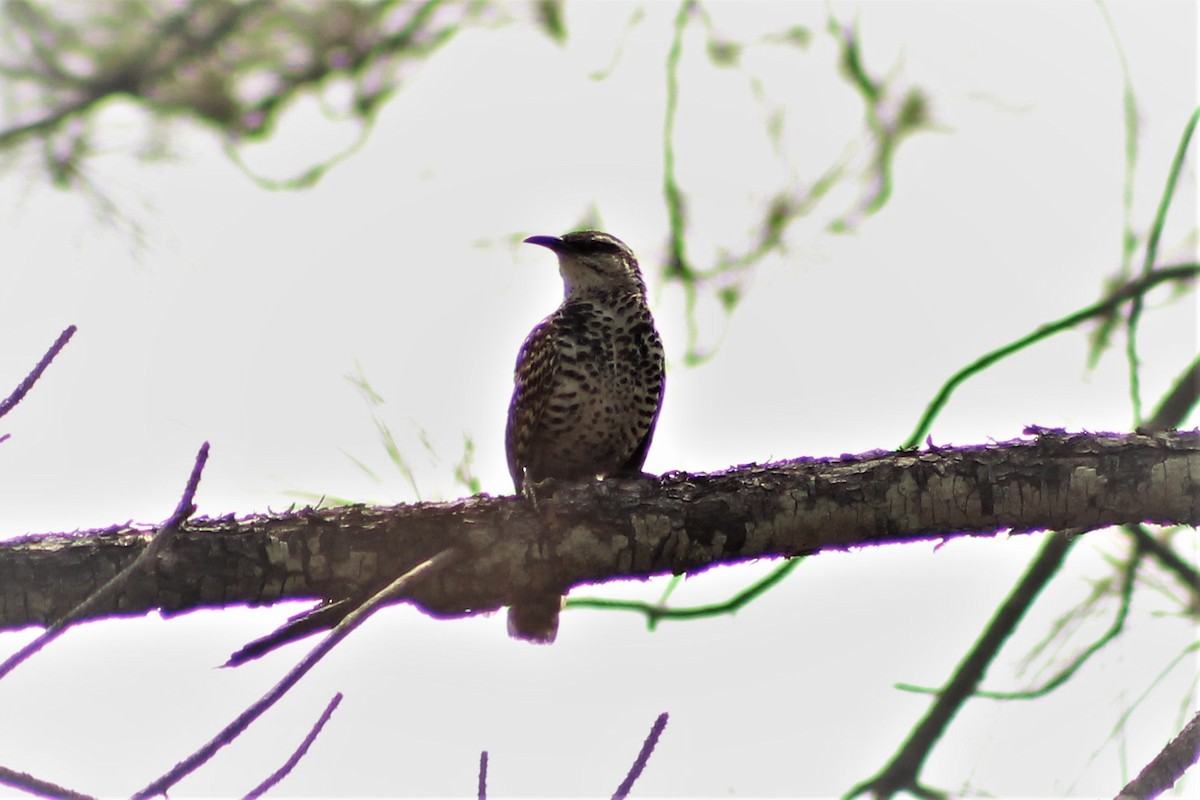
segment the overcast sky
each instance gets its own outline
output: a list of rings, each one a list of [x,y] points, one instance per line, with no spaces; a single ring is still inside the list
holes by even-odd
[[[102,146],[87,168],[123,214],[115,221],[27,167],[11,167],[0,182],[3,281],[0,293],[0,386],[14,387],[66,324],[80,331],[23,404],[0,423],[0,522],[3,536],[162,520],[173,510],[200,442],[213,446],[197,499],[200,514],[253,513],[325,495],[386,504],[419,498],[388,463],[370,414],[387,421],[411,463],[420,499],[452,499],[464,493],[452,475],[467,436],[475,444],[472,468],[489,494],[511,492],[501,443],[514,359],[524,335],[562,296],[553,258],[520,238],[569,231],[591,211],[641,256],[669,359],[667,397],[647,470],[715,470],[746,462],[891,448],[903,442],[941,382],[972,358],[1095,301],[1120,262],[1124,141],[1120,59],[1099,7],[1091,3],[836,3],[838,19],[858,22],[867,69],[927,93],[936,126],[899,147],[892,201],[850,236],[828,232],[860,186],[846,184],[788,232],[786,251],[763,261],[727,321],[709,297],[699,307],[700,342],[716,354],[700,367],[685,367],[686,318],[680,290],[660,280],[666,234],[661,153],[666,58],[676,4],[568,3],[569,43],[557,47],[513,4],[509,23],[465,31],[417,71],[384,110],[366,145],[307,192],[266,191],[252,183],[205,130],[176,125],[172,160],[147,164],[130,155],[146,130],[137,108],[113,102],[97,118]],[[242,794],[284,761],[335,690],[347,696],[321,738],[276,796],[471,795],[480,750],[490,750],[494,796],[609,796],[659,712],[672,716],[638,796],[836,796],[879,770],[928,704],[893,683],[942,684],[1042,541],[1034,536],[819,555],[738,616],[665,625],[651,635],[634,616],[571,610],[552,648],[508,640],[503,615],[449,622],[390,608],[357,632],[284,702],[172,796]],[[191,752],[287,670],[307,645],[295,646],[231,673],[213,667],[301,607],[292,606],[97,623],[73,631],[0,683],[0,764],[92,793],[125,796]],[[722,37],[745,42],[801,24],[814,34],[808,49],[761,43],[745,52],[742,71],[717,68],[704,56],[704,26],[694,22],[683,42],[677,162],[690,210],[689,248],[700,264],[752,241],[763,200],[782,187],[813,181],[861,131],[861,105],[839,76],[823,3],[714,3],[705,6]],[[1152,682],[1196,635],[1167,597],[1141,591],[1128,633],[1049,699],[1021,704],[970,703],[927,763],[927,785],[997,797],[1111,795],[1143,766],[1195,708],[1193,658]],[[1126,364],[1116,349],[1087,370],[1087,330],[1056,337],[963,387],[931,433],[938,444],[1013,439],[1028,424],[1097,430],[1131,427]],[[1109,7],[1136,90],[1140,124],[1131,220],[1144,236],[1196,95],[1197,8],[1190,2],[1119,2]],[[1091,533],[989,673],[988,688],[1019,688],[1043,680],[1108,623],[1111,604],[1083,624],[1075,640],[1021,670],[1023,656],[1126,550],[1119,533]],[[1197,351],[1196,300],[1152,294],[1141,333],[1143,401],[1151,408]],[[294,107],[271,142],[243,151],[248,164],[268,177],[289,178],[350,143],[354,129],[324,121],[314,100]],[[1190,163],[1160,249],[1163,263],[1195,259],[1196,173]],[[755,563],[693,577],[674,597],[682,604],[724,598],[774,566]],[[662,582],[577,588],[575,594],[657,598]],[[345,376],[361,373],[387,402],[373,410]],[[783,119],[781,154],[762,131],[770,113]],[[31,636],[0,633],[4,653]],[[1117,719],[1138,701],[1122,735]]]

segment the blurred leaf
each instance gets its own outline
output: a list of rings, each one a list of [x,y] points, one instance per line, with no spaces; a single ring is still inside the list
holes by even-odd
[[[930,118],[928,100],[924,93],[915,88],[909,90],[904,99],[896,123],[896,131],[898,135],[910,132],[926,125]]]
[[[479,494],[482,490],[481,482],[478,477],[473,474],[473,468],[475,452],[475,447],[473,439],[470,435],[464,434],[463,454],[460,460],[454,467],[454,474],[456,481],[467,489],[470,494]]]
[[[780,38],[783,41],[791,43],[802,48],[806,48],[811,43],[812,37],[812,33],[807,27],[801,26],[793,26],[782,33]]]
[[[266,138],[278,129],[278,120],[306,94],[332,109],[328,116],[368,131],[379,104],[399,88],[412,65],[418,65],[486,9],[486,0],[452,3],[436,0],[360,2],[353,0],[326,0],[314,3],[280,3],[269,0],[186,0],[92,0],[86,3],[38,3],[16,0],[0,4],[0,35],[3,39],[0,91],[0,150],[41,147],[51,179],[71,187],[83,157],[93,154],[90,120],[107,99],[118,96],[147,110],[147,143],[136,150],[147,155],[164,153],[167,122],[182,117],[216,132],[230,157],[248,173],[235,148],[248,140]],[[270,181],[270,188],[302,188],[317,181],[345,152],[324,157],[316,167],[301,167],[295,179]],[[64,148],[64,131],[79,140]]]
[[[718,67],[736,67],[742,51],[742,46],[734,42],[714,39],[710,39],[707,46],[709,58]]]
[[[563,45],[567,40],[567,31],[563,15],[563,5],[562,0],[539,0],[535,6],[536,17],[539,25],[546,34],[558,44]]]
[[[869,103],[873,104],[878,102],[882,93],[882,87],[867,72],[862,60],[857,30],[849,26],[843,26],[835,19],[831,17],[829,21],[829,31],[840,43],[840,68],[844,76],[859,90]]]
[[[717,298],[726,312],[728,313],[732,312],[740,300],[741,296],[741,289],[737,286],[729,286],[720,288],[717,292]]]

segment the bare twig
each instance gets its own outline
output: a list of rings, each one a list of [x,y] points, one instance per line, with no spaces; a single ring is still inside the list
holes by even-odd
[[[1133,554],[1124,571],[1121,580],[1120,601],[1116,614],[1106,631],[1087,646],[1068,664],[1039,686],[1030,689],[1014,691],[979,690],[972,693],[976,697],[997,700],[1029,700],[1041,698],[1064,685],[1094,656],[1123,633],[1131,604],[1138,569],[1142,562],[1143,555],[1139,550]],[[936,695],[940,690],[935,688],[921,687],[902,683],[896,685],[896,689]],[[1082,608],[1087,609],[1093,600],[1108,593],[1106,589],[1097,589],[1092,599],[1085,601]],[[1054,639],[1061,627],[1057,627],[1039,647]],[[1079,611],[1068,612],[1068,616]]]
[[[1116,800],[1139,800],[1156,797],[1172,787],[1191,765],[1200,760],[1200,713],[1190,720],[1177,737],[1173,740],[1141,771],[1137,777],[1123,788]]]
[[[52,361],[71,339],[77,329],[75,325],[70,325],[63,331],[34,368],[12,393],[0,403],[0,417],[4,416],[17,405],[40,378],[42,374]]]
[[[29,774],[13,770],[0,766],[0,785],[9,786],[37,796],[65,800],[95,800],[92,795],[83,794],[37,778]]]
[[[1147,241],[1142,272],[1143,278],[1151,275],[1157,260],[1159,241],[1191,140],[1200,119],[1200,108],[1196,108],[1190,117],[1177,148]],[[1130,393],[1133,404],[1134,418],[1140,424],[1142,417],[1140,391],[1140,360],[1137,350],[1137,337],[1140,320],[1144,305],[1144,298],[1140,294],[1133,297],[1129,307],[1126,323],[1126,353],[1128,364]]]
[[[1161,401],[1150,421],[1142,428],[1154,430],[1163,428],[1152,428],[1156,421],[1166,420],[1168,426],[1181,424],[1200,399],[1200,354],[1176,380],[1173,388]]]
[[[136,559],[68,612],[50,624],[43,633],[0,664],[0,680],[19,665],[59,636],[77,620],[87,617],[94,608],[107,600],[133,577],[155,560],[166,544],[195,510],[194,496],[208,456],[209,443],[205,441],[198,452],[190,475],[177,507],[170,517],[158,530]]]
[[[1126,526],[1126,530],[1133,536],[1138,546],[1155,557],[1163,568],[1171,572],[1192,592],[1194,605],[1200,609],[1200,573],[1168,546],[1151,535],[1148,529],[1142,525]]]
[[[218,751],[231,742],[272,706],[343,639],[376,611],[406,589],[423,573],[441,568],[456,557],[457,551],[451,549],[442,551],[406,572],[368,600],[345,618],[290,671],[271,689],[246,709],[207,743],[167,772],[133,795],[134,800],[140,800],[166,794],[170,788],[206,762]]]
[[[486,800],[487,768],[488,770],[488,753],[486,750],[481,752],[479,768],[478,791],[478,800]]]
[[[342,692],[337,692],[328,704],[305,738],[285,763],[269,777],[245,795],[244,800],[256,800],[277,784],[290,773],[305,755],[340,703],[343,698]]]
[[[802,555],[786,560],[763,578],[735,594],[727,600],[718,603],[686,607],[670,607],[665,605],[663,600],[656,602],[614,600],[605,598],[567,598],[565,608],[585,608],[632,611],[643,614],[646,618],[648,629],[654,630],[662,619],[688,619],[712,617],[735,613],[781,582],[805,559]]]
[[[1137,102],[1130,67],[1116,27],[1106,4],[1097,2],[1097,8],[1106,25],[1121,69],[1125,150],[1122,198],[1122,223],[1120,235],[1121,263],[1114,284],[1128,279],[1132,271],[1133,256],[1138,245],[1138,235],[1135,229],[1133,218],[1134,181],[1137,167],[1139,126]],[[1090,338],[1088,369],[1096,366],[1103,351],[1107,348],[1119,318],[1115,313],[1102,318]]]
[[[1119,287],[1103,300],[1041,327],[1019,339],[980,357],[951,376],[928,406],[916,428],[901,449],[915,448],[928,434],[933,420],[941,411],[955,390],[969,378],[1011,355],[1049,337],[1074,327],[1086,321],[1113,313],[1121,304],[1133,298],[1142,296],[1152,288],[1164,282],[1185,282],[1195,280],[1200,273],[1200,263],[1185,263],[1161,268]]]
[[[625,778],[612,796],[614,800],[624,800],[632,789],[634,784],[644,770],[670,717],[667,712],[663,712],[656,719],[638,755]]]

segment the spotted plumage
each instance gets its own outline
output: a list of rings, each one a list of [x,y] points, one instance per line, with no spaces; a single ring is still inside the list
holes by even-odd
[[[646,459],[661,405],[665,379],[663,347],[646,302],[646,289],[633,252],[616,237],[597,231],[578,231],[560,237],[536,236],[524,240],[556,252],[564,285],[564,302],[530,332],[518,355],[506,434],[507,463],[517,492],[533,495],[532,485],[548,478],[565,480],[639,473]],[[509,634],[536,642],[550,642],[555,638],[561,601],[560,593],[535,589],[509,607]]]
[[[581,231],[558,237],[531,237],[525,241],[548,247],[558,255],[565,289],[563,304],[532,330],[520,351],[515,372],[515,388],[509,411],[506,442],[509,469],[518,493],[531,481],[639,473],[654,433],[664,388],[664,351],[646,301],[646,290],[633,253],[619,240],[605,232]]]

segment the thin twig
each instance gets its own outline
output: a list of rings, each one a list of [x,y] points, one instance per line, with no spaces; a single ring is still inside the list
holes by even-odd
[[[569,598],[566,602],[566,608],[585,608],[633,611],[645,615],[649,629],[654,630],[662,619],[682,619],[705,618],[734,613],[755,600],[790,574],[804,559],[803,555],[787,559],[770,573],[723,602],[689,607],[669,607],[664,605],[662,600],[656,602],[611,600],[603,598]]]
[[[1183,559],[1170,547],[1152,536],[1144,525],[1132,525],[1125,528],[1134,539],[1138,546],[1157,559],[1161,566],[1175,575],[1177,579],[1192,592],[1194,605],[1200,608],[1200,573]]]
[[[35,777],[26,773],[13,770],[0,766],[0,785],[9,786],[40,797],[55,798],[62,800],[96,800],[93,796],[77,792]]]
[[[1131,800],[1156,797],[1172,787],[1191,765],[1200,760],[1200,713],[1190,720],[1177,737],[1173,740],[1141,771],[1137,777],[1123,788],[1116,800]]]
[[[1120,603],[1112,621],[1106,631],[1086,647],[1068,664],[1039,686],[1027,690],[1009,691],[976,690],[971,694],[975,697],[996,700],[1030,700],[1044,697],[1067,683],[1088,661],[1124,632],[1124,627],[1131,605],[1137,572],[1143,558],[1140,550],[1132,556],[1122,575],[1120,594]],[[931,694],[939,694],[939,689],[900,683],[894,687],[903,691]]]
[[[1072,328],[1090,319],[1110,314],[1121,304],[1133,297],[1141,296],[1152,288],[1164,282],[1194,280],[1200,273],[1200,263],[1188,263],[1164,267],[1138,279],[1125,284],[1101,301],[1038,328],[1029,334],[980,357],[950,377],[927,407],[916,428],[900,449],[914,449],[927,435],[934,419],[941,411],[955,390],[969,378],[1011,355],[1049,337]]]
[[[1143,267],[1143,276],[1150,275],[1157,259],[1158,249],[1162,231],[1165,226],[1166,216],[1171,206],[1174,194],[1190,144],[1196,128],[1200,121],[1200,106],[1190,116],[1179,142],[1168,173],[1168,177],[1151,226],[1147,243]]]
[[[1131,273],[1133,256],[1138,244],[1138,236],[1133,223],[1133,207],[1134,183],[1137,164],[1139,127],[1136,94],[1127,58],[1116,27],[1105,2],[1097,2],[1097,7],[1108,30],[1121,69],[1125,150],[1122,198],[1122,224],[1120,234],[1121,259],[1118,274],[1112,283],[1127,280]],[[1091,336],[1087,364],[1090,371],[1098,364],[1100,356],[1107,347],[1119,319],[1115,313],[1102,318]]]
[[[478,790],[478,800],[486,800],[487,773],[488,765],[488,753],[486,750],[481,752],[479,767]]]
[[[0,417],[4,416],[17,405],[40,378],[44,371],[69,341],[77,330],[76,325],[70,325],[63,331],[34,368],[10,395],[0,403]]]
[[[121,589],[133,575],[137,574],[154,560],[195,509],[194,496],[208,456],[209,442],[204,442],[197,454],[191,473],[177,507],[170,517],[154,534],[142,551],[131,563],[68,612],[47,626],[43,633],[0,664],[0,680],[19,665],[59,636],[76,621],[89,615],[96,606],[107,601],[113,594]]]
[[[305,738],[285,763],[269,777],[245,795],[244,800],[256,800],[277,784],[290,773],[305,755],[344,697],[340,691],[332,698]]]
[[[846,796],[850,798],[869,792],[878,797],[890,797],[902,791],[932,793],[929,789],[919,785],[918,780],[922,765],[961,706],[976,690],[988,667],[1003,644],[1015,629],[1040,592],[1057,572],[1069,551],[1078,538],[1063,532],[1054,532],[1046,538],[1037,556],[997,611],[969,653],[955,669],[949,682],[888,764],[874,777],[854,787]]]
[[[1200,354],[1176,380],[1173,388],[1160,402],[1158,407],[1150,419],[1141,428],[1150,430],[1162,430],[1181,424],[1200,399]],[[1162,420],[1170,421],[1164,426],[1159,424]]]
[[[1190,117],[1177,148],[1147,241],[1142,273],[1143,277],[1152,274],[1157,257],[1160,238],[1189,146],[1200,117],[1200,108],[1196,108]],[[1139,425],[1142,421],[1140,391],[1140,360],[1137,350],[1137,335],[1144,302],[1143,295],[1136,295],[1131,301],[1126,322],[1126,354],[1129,367],[1129,382],[1135,422]]]
[[[634,784],[644,770],[670,717],[667,712],[663,712],[656,719],[634,763],[625,778],[612,796],[614,800],[624,800],[632,789]]]
[[[207,743],[167,772],[133,795],[133,800],[140,800],[166,794],[170,788],[206,762],[219,750],[230,743],[283,696],[337,644],[381,607],[409,588],[410,584],[426,571],[436,570],[455,558],[458,551],[447,549],[419,564],[399,577],[356,609],[343,620],[271,689],[246,709]]]

